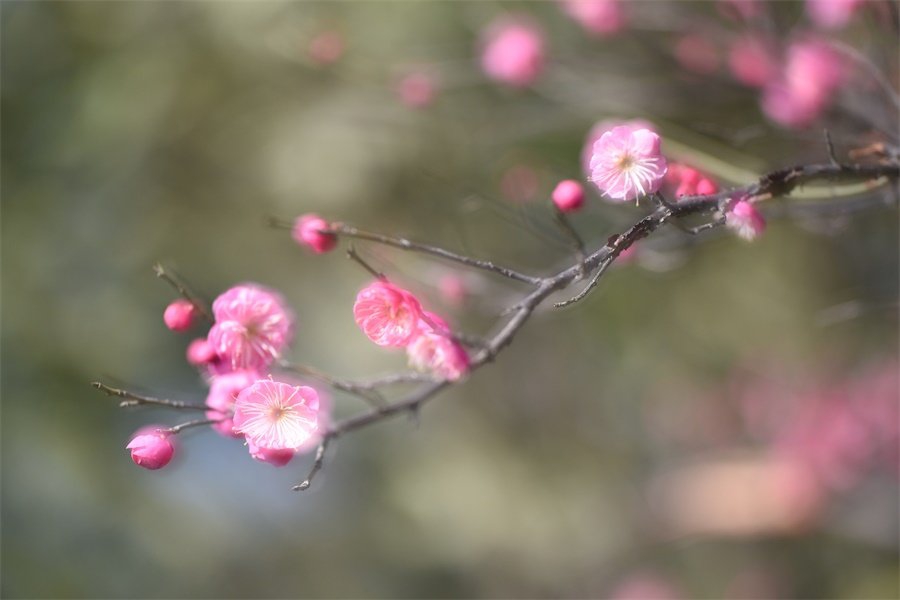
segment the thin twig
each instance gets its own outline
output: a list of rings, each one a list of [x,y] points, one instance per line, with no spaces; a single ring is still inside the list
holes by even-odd
[[[189,428],[213,424],[218,423],[224,420],[224,418],[217,419],[199,419],[186,422],[167,428],[163,428],[160,430],[174,435],[179,433],[183,430]]]
[[[153,405],[164,406],[170,408],[188,410],[209,410],[208,406],[202,404],[198,404],[175,400],[163,399],[140,395],[126,390],[111,387],[98,381],[95,381],[90,384],[95,388],[110,396],[114,396],[125,399],[119,403],[119,407],[126,407],[144,405]]]
[[[331,436],[326,435],[317,448],[312,466],[305,480],[299,484],[292,487],[292,491],[304,491],[309,488],[314,477],[320,471],[324,464],[325,453]]]
[[[211,311],[206,302],[201,299],[197,294],[193,293],[175,272],[165,267],[160,263],[156,263],[153,267],[155,273],[157,277],[162,279],[168,283],[184,298],[189,301],[202,316],[210,322],[214,321]]]
[[[350,243],[345,256],[358,264],[377,279],[385,281],[387,279],[385,275],[370,265],[359,255],[354,246]]]

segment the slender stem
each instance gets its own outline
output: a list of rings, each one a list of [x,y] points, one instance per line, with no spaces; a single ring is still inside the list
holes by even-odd
[[[367,231],[342,223],[334,223],[328,231],[340,236],[374,242],[404,250],[412,251],[435,256],[471,267],[492,272],[513,280],[534,285],[540,283],[540,278],[524,274],[509,268],[497,265],[490,261],[480,260],[462,255],[437,247],[411,241],[405,238],[393,237]]]
[[[309,488],[314,477],[320,471],[324,464],[325,453],[327,449],[327,446],[331,438],[327,435],[317,448],[313,463],[309,472],[305,480],[299,484],[292,487],[292,491],[304,491]]]
[[[220,422],[225,419],[221,418],[217,419],[199,419],[186,422],[167,428],[161,430],[174,435],[179,433],[183,430],[189,428],[213,424]]]
[[[165,267],[160,263],[156,263],[153,268],[157,276],[168,283],[184,298],[189,301],[202,316],[208,321],[213,322],[214,320],[207,304],[199,296],[192,292],[176,273]]]
[[[198,404],[175,400],[163,399],[140,395],[126,390],[111,387],[98,381],[95,381],[90,384],[95,388],[111,396],[115,396],[123,399],[119,404],[120,407],[125,407],[143,405],[153,405],[164,406],[170,408],[188,410],[209,410],[208,406],[202,404]]]
[[[385,275],[370,265],[359,255],[354,246],[351,243],[346,252],[347,257],[357,263],[365,270],[379,280],[386,281],[387,279]]]

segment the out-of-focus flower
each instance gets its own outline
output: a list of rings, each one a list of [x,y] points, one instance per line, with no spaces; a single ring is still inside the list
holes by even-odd
[[[329,223],[317,215],[313,214],[306,214],[296,218],[292,231],[292,238],[300,245],[310,248],[313,252],[318,254],[325,253],[333,249],[337,244],[337,235],[329,231],[330,227]]]
[[[324,30],[315,35],[310,41],[308,48],[308,56],[313,63],[320,66],[327,66],[336,62],[342,58],[345,50],[345,41],[343,35],[339,32],[335,30]]]
[[[307,386],[295,386],[265,378],[256,382],[239,393],[234,404],[234,413],[233,420],[235,433],[243,434],[247,441],[258,448],[276,450],[304,451],[315,445],[320,440],[318,415],[319,409],[319,399],[315,389]]]
[[[855,11],[863,4],[863,0],[806,0],[806,11],[811,21],[821,28],[834,30],[842,28],[848,24],[852,18]]]
[[[296,454],[296,451],[292,449],[275,449],[260,447],[253,443],[248,441],[247,445],[250,455],[256,460],[270,464],[277,467],[281,467],[287,465],[293,458]]]
[[[229,289],[218,297],[212,305],[215,322],[208,335],[208,340],[224,364],[232,370],[245,369],[263,372],[278,358],[291,341],[294,321],[292,314],[278,293],[255,284],[243,284]]]
[[[718,4],[719,12],[728,17],[735,17],[741,20],[749,21],[761,16],[765,10],[765,4],[764,0],[719,0]]]
[[[553,191],[551,197],[554,204],[560,211],[566,213],[578,211],[583,205],[584,201],[584,190],[582,185],[578,182],[574,180],[564,180],[559,182]]]
[[[627,21],[622,3],[618,0],[559,0],[565,13],[578,23],[588,32],[600,36],[612,35],[624,29]]]
[[[419,302],[413,294],[388,282],[379,280],[368,285],[358,293],[353,309],[355,321],[369,339],[380,346],[397,347],[405,347],[417,333],[418,324],[422,316],[422,310]]]
[[[728,228],[735,232],[736,235],[748,241],[753,241],[764,232],[766,225],[765,219],[752,203],[744,199],[740,199],[725,211],[725,223]]]
[[[196,311],[196,307],[189,301],[182,298],[174,301],[168,305],[164,312],[164,321],[167,327],[173,331],[182,332],[190,329],[193,324]]]
[[[667,191],[671,190],[675,197],[715,194],[718,190],[718,186],[715,182],[693,167],[678,163],[669,163],[664,183]]]
[[[212,424],[212,428],[224,436],[241,438],[241,434],[235,432],[233,420],[234,404],[241,391],[250,386],[260,379],[260,375],[254,371],[241,370],[212,377],[210,384],[210,390],[205,402],[212,410],[205,412],[208,419],[222,419]]]
[[[522,203],[530,201],[536,197],[539,187],[539,178],[534,168],[526,165],[519,164],[511,167],[506,170],[501,177],[500,186],[501,193],[503,197],[513,202]]]
[[[432,313],[424,312],[423,317],[419,324],[417,334],[406,348],[411,367],[424,371],[429,371],[440,378],[452,381],[458,380],[468,372],[470,363],[468,355],[464,347],[453,338],[449,327],[445,321]]]
[[[144,427],[136,432],[126,447],[130,452],[132,461],[137,465],[149,470],[159,469],[167,465],[171,460],[174,454],[174,446],[171,440],[171,435],[162,427],[156,426]]]
[[[687,71],[701,75],[710,75],[718,70],[720,62],[719,50],[708,36],[698,33],[687,33],[678,38],[674,47],[674,56],[681,67]]]
[[[846,71],[840,55],[826,42],[814,39],[806,39],[792,44],[788,49],[785,67],[780,77],[766,85],[761,102],[764,112],[774,121],[786,127],[799,128],[807,126],[814,122],[828,106],[835,92],[845,79]]]
[[[776,78],[779,66],[775,51],[765,39],[757,35],[750,33],[736,38],[730,46],[728,59],[730,71],[736,80],[747,86],[761,88]]]
[[[396,92],[402,104],[409,108],[418,109],[425,108],[431,105],[437,96],[438,87],[435,77],[430,73],[423,71],[416,71],[405,74],[399,81],[396,86]]]
[[[491,78],[499,82],[516,87],[526,87],[532,84],[543,70],[545,58],[544,39],[543,33],[535,23],[523,17],[503,17],[493,23],[488,27],[484,36],[481,63],[484,72]]]
[[[647,571],[640,571],[629,575],[615,586],[608,596],[612,600],[677,600],[682,597],[676,588],[666,579],[654,573]]]
[[[591,170],[591,181],[610,199],[620,201],[636,200],[659,189],[666,173],[666,161],[660,152],[660,139],[657,134],[647,129],[633,129],[626,126],[620,126],[604,133],[594,146],[590,164]]]
[[[207,339],[203,338],[199,338],[192,341],[188,346],[186,350],[186,356],[188,363],[194,366],[203,366],[216,361],[218,357],[214,349]]]

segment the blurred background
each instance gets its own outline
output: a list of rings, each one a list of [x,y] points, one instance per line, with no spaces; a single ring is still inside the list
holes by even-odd
[[[591,126],[604,119],[646,118],[662,134],[664,154],[689,162],[724,186],[747,183],[767,169],[827,158],[821,131],[828,126],[839,154],[896,134],[896,111],[872,68],[897,86],[896,6],[886,2],[846,3],[847,19],[823,19],[821,2],[631,2],[598,21],[569,3],[409,2],[4,2],[2,8],[2,591],[3,597],[381,597],[898,598],[897,200],[883,190],[863,196],[865,211],[769,206],[769,230],[751,245],[722,230],[694,239],[673,229],[643,243],[587,300],[567,310],[540,310],[499,360],[426,406],[418,423],[400,417],[339,440],[309,492],[290,492],[309,467],[308,455],[281,469],[253,461],[241,444],[202,428],[184,432],[176,462],[156,473],[134,467],[123,445],[145,423],[175,423],[184,416],[148,408],[124,410],[88,386],[95,378],[154,395],[202,402],[207,387],[183,356],[191,338],[165,329],[161,313],[175,295],[150,267],[162,260],[210,300],[233,284],[251,280],[281,290],[299,317],[291,359],[348,378],[404,369],[404,357],[372,346],[352,322],[351,303],[368,276],[339,252],[315,257],[265,221],[309,212],[502,262],[531,273],[549,273],[573,259],[552,218],[548,196],[560,178],[585,179],[580,156]],[[801,31],[829,40],[849,58],[843,84],[811,122],[784,122],[760,105],[760,91],[735,75],[733,41],[750,30],[783,47]],[[515,284],[418,257],[360,244],[361,253],[466,332],[485,333],[520,290]],[[478,60],[496,19],[515,18],[542,32],[541,60],[524,86],[490,78]],[[643,214],[648,206],[606,204],[593,189],[574,224],[593,248]],[[339,417],[361,410],[359,399],[333,395]]]

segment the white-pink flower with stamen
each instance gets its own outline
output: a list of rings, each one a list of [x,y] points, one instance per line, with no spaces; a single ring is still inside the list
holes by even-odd
[[[481,58],[481,64],[485,73],[494,80],[516,87],[525,87],[533,83],[544,69],[544,35],[536,24],[530,20],[522,17],[504,17],[490,24],[485,33]]]
[[[235,399],[233,420],[235,433],[243,434],[247,441],[257,447],[272,450],[282,450],[303,451],[317,444],[321,438],[319,418],[319,398],[315,389],[307,386],[296,386],[270,379],[262,379],[243,389]]]
[[[667,170],[667,163],[660,151],[660,139],[657,134],[647,129],[635,129],[625,126],[620,126],[604,133],[594,145],[590,166],[591,170],[591,180],[608,198],[618,201],[637,200],[643,196],[656,192],[662,184]]]
[[[744,199],[740,199],[731,206],[725,213],[725,223],[728,228],[735,232],[736,235],[748,241],[753,241],[764,232],[766,225],[765,219],[759,211],[754,207],[752,203]]]
[[[425,311],[419,324],[418,333],[406,348],[410,366],[421,371],[429,371],[440,378],[450,381],[455,381],[461,378],[469,371],[470,363],[468,354],[463,346],[453,338],[448,324],[441,317]]]
[[[626,19],[622,4],[619,0],[559,0],[564,12],[583,27],[586,31],[599,36],[611,35],[620,31],[626,26]]]
[[[229,289],[218,297],[212,305],[215,322],[208,335],[208,340],[224,365],[232,370],[246,369],[264,371],[278,358],[292,340],[294,320],[292,313],[278,293],[255,284],[242,284]]]
[[[627,127],[633,130],[646,129],[655,132],[655,127],[648,121],[641,119],[635,119],[627,121],[623,121],[612,119],[605,119],[595,123],[589,131],[585,139],[580,156],[581,163],[585,178],[589,179],[591,175],[590,163],[593,155],[593,149],[595,144],[602,136],[605,133],[616,127]]]
[[[212,428],[224,436],[240,438],[241,434],[235,432],[233,420],[234,406],[237,396],[246,388],[252,385],[261,378],[257,371],[240,370],[212,377],[210,384],[210,390],[206,400],[206,405],[213,409],[206,412],[207,419],[222,419],[212,424]]]
[[[405,347],[417,332],[417,327],[422,315],[421,305],[413,294],[386,281],[379,280],[370,284],[358,293],[353,309],[355,321],[369,339],[380,346],[393,347]]]

